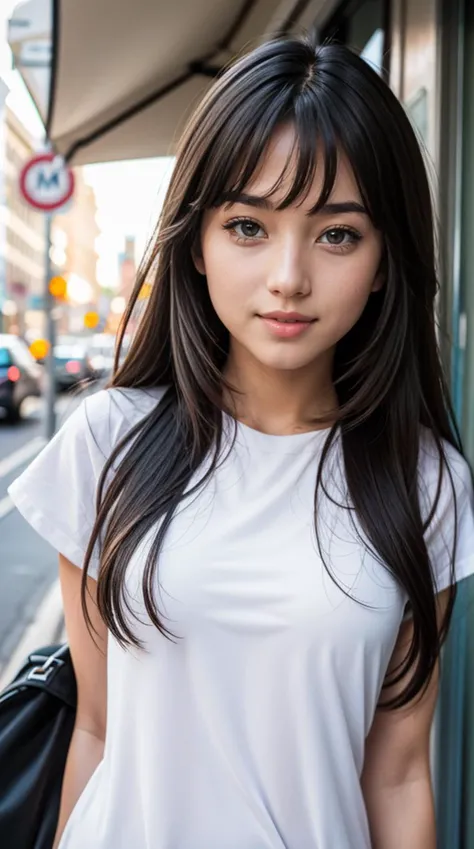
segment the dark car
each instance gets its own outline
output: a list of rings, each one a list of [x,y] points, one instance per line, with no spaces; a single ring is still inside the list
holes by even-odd
[[[57,387],[63,389],[71,387],[85,380],[90,380],[95,378],[95,374],[91,364],[86,341],[82,339],[73,337],[66,336],[64,337],[59,337],[54,348],[55,378]]]
[[[7,420],[11,422],[17,422],[21,416],[21,406],[26,397],[39,397],[42,393],[44,378],[43,369],[37,363],[25,342],[16,336],[8,334],[0,334],[0,406],[6,413]]]

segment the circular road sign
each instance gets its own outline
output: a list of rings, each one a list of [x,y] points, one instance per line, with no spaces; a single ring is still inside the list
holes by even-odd
[[[39,210],[50,212],[60,208],[72,197],[74,190],[74,175],[71,169],[67,166],[62,158],[53,153],[42,153],[31,158],[22,169],[20,176],[20,190],[23,197],[30,205]]]

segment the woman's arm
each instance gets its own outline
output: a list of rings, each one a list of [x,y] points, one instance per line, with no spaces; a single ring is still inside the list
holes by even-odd
[[[103,757],[106,725],[106,676],[107,630],[98,613],[96,606],[96,581],[88,577],[89,601],[89,611],[93,625],[97,632],[94,636],[97,647],[88,631],[82,611],[80,591],[82,575],[81,570],[60,555],[60,576],[68,640],[77,681],[78,695],[77,713],[63,780],[59,818],[53,849],[57,849],[63,832],[70,815],[84,788]]]
[[[437,667],[424,694],[406,707],[395,710],[377,710],[366,744],[364,767],[361,781],[368,815],[373,849],[436,849],[436,835],[435,816],[430,764],[430,733],[437,699],[439,671]],[[389,669],[395,669],[406,656],[407,645],[411,642],[412,624],[408,621],[402,624]],[[442,620],[448,599],[448,591],[438,596],[438,622]],[[401,690],[406,682],[402,681],[390,691],[384,692],[384,697],[394,695]]]

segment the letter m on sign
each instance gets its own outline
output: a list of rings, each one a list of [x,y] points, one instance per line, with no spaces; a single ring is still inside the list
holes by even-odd
[[[37,184],[37,189],[44,189],[48,190],[52,187],[59,189],[59,171],[53,171],[48,175],[42,170],[38,171]]]

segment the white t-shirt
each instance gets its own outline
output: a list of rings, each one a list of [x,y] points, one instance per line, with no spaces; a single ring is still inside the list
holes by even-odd
[[[322,544],[335,577],[354,598],[348,598],[327,573],[318,552],[314,527],[314,494],[318,460],[326,435],[324,431],[285,436],[266,435],[239,424],[236,444],[203,491],[187,500],[172,523],[161,555],[159,605],[178,641],[170,642],[149,624],[141,594],[141,575],[147,547],[145,540],[128,565],[127,584],[140,620],[134,626],[147,651],[121,649],[113,639],[109,639],[107,733],[104,758],[86,786],[66,827],[59,849],[370,849],[370,837],[360,781],[365,744],[407,599],[399,585],[360,542],[347,512],[324,499],[319,508]],[[96,483],[108,453],[121,437],[158,402],[161,390],[113,390],[88,397],[8,492],[22,513],[43,537],[80,568],[94,519]],[[457,579],[474,572],[474,529],[470,475],[466,464],[452,448],[448,450],[459,499]],[[453,506],[449,487],[445,487],[429,540],[440,591],[448,584],[449,547],[453,532]],[[427,504],[436,490],[437,462],[427,439],[420,458],[423,497]],[[336,497],[345,491],[339,443],[329,460],[327,483]]]

